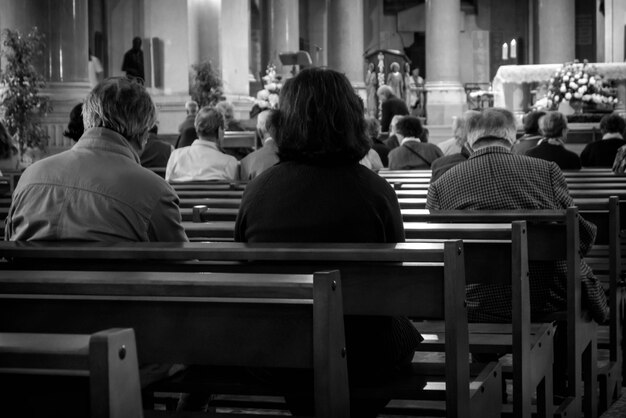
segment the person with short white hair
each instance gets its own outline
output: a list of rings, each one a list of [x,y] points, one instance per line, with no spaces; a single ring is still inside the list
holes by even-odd
[[[233,157],[225,154],[219,149],[219,145],[223,139],[224,133],[224,119],[220,112],[207,106],[202,108],[198,113],[195,120],[195,129],[199,137],[190,146],[177,149],[173,151],[167,163],[165,180],[178,182],[208,180],[237,180],[239,177],[238,173],[239,169],[237,160]]]
[[[473,152],[467,161],[452,167],[437,180],[430,184],[427,197],[427,208],[431,210],[504,210],[544,209],[565,209],[574,205],[565,178],[556,163],[513,153],[511,148],[515,140],[516,130],[515,118],[509,110],[500,108],[490,108],[469,117],[466,122],[468,143]],[[567,273],[567,264],[563,261],[546,264],[529,263],[530,279],[531,311],[535,316],[566,309],[567,301],[566,287]],[[473,321],[511,321],[511,306],[510,289],[499,285],[482,284],[467,286],[468,318]],[[601,323],[608,319],[608,307],[604,291],[588,265],[581,261],[581,273],[583,293],[583,303],[597,322]],[[596,227],[579,216],[580,236],[580,252],[584,256],[595,240]]]
[[[575,153],[566,149],[565,145],[568,129],[567,120],[564,114],[557,111],[550,111],[540,118],[538,122],[540,131],[542,138],[538,143],[538,145],[526,151],[525,154],[529,156],[555,162],[563,170],[579,170],[581,167],[581,162],[579,156]]]
[[[117,77],[103,80],[86,97],[83,107],[84,133],[71,149],[36,162],[24,171],[14,193],[6,224],[5,235],[7,240],[137,241],[188,241],[181,223],[178,197],[170,185],[155,173],[141,166],[139,156],[147,141],[149,128],[156,123],[156,107],[143,86],[126,78]]]
[[[262,141],[262,147],[259,149],[249,154],[240,161],[240,180],[251,180],[267,169],[273,166],[279,162],[278,152],[278,148],[275,141],[275,127],[276,111],[272,110],[265,110],[257,115],[257,131]]]

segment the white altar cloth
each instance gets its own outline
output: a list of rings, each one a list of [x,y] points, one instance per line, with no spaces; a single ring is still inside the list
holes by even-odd
[[[505,107],[505,102],[504,83],[522,84],[523,83],[548,81],[554,74],[558,70],[562,67],[562,64],[541,64],[539,65],[512,65],[500,66],[496,74],[492,83],[492,88],[494,95],[494,106],[499,107]],[[601,75],[610,80],[626,80],[626,63],[591,63],[588,65],[593,65]]]

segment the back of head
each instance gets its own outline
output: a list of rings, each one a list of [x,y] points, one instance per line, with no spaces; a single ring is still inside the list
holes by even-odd
[[[526,114],[523,118],[523,128],[525,133],[531,135],[540,135],[539,124],[539,119],[544,116],[547,112],[540,110],[536,111],[532,111]]]
[[[396,126],[396,130],[397,134],[403,137],[421,138],[424,131],[422,124],[419,118],[412,116],[406,116],[401,118],[398,122]]]
[[[467,141],[467,120],[472,116],[479,115],[480,112],[473,110],[469,110],[464,112],[462,116],[457,118],[453,124],[453,134],[456,140],[456,142],[459,146],[463,146]]]
[[[341,164],[360,161],[370,148],[365,133],[364,108],[352,86],[345,75],[333,70],[318,68],[306,68],[285,83],[280,94],[280,107],[277,123],[278,128],[277,139],[281,160],[296,160],[321,164]]]
[[[380,97],[386,99],[392,96],[393,96],[393,90],[387,85],[382,85],[377,89],[377,93],[378,97]]]
[[[275,136],[274,118],[275,118],[276,111],[272,110],[265,110],[258,114],[257,119],[256,127],[261,136],[266,137],[271,137]]]
[[[18,152],[17,148],[13,145],[13,141],[6,128],[4,124],[0,121],[0,159],[6,159],[10,158]]]
[[[83,104],[79,103],[72,109],[70,113],[70,117],[67,128],[64,132],[63,135],[77,142],[84,132],[83,115]]]
[[[224,127],[224,118],[219,110],[206,106],[198,110],[195,120],[195,129],[199,137],[204,139],[217,138],[219,133],[219,129]]]
[[[612,113],[603,117],[600,122],[600,129],[603,134],[610,133],[618,133],[624,136],[626,128],[626,121],[618,113]]]
[[[390,135],[395,135],[396,131],[397,123],[405,116],[403,115],[394,115],[391,120],[390,123],[389,127]]]
[[[142,40],[141,38],[137,36],[138,37],[134,37],[132,42],[134,51],[135,50],[139,50],[140,49],[142,44]]]
[[[475,144],[480,141],[491,142],[500,142],[507,143],[511,147],[516,137],[516,125],[514,116],[509,110],[502,108],[487,108],[478,114],[470,116],[466,122],[468,141],[469,146],[475,149]]]
[[[219,111],[223,116],[226,121],[230,121],[230,120],[234,119],[234,109],[232,105],[228,102],[224,101],[220,101],[222,102],[218,102],[215,106],[215,109]]]
[[[197,112],[199,107],[197,102],[193,100],[192,100],[185,102],[185,107],[187,114],[191,115],[195,115]]]
[[[147,136],[148,129],[156,124],[156,108],[151,98],[142,85],[123,77],[112,77],[100,82],[88,95],[84,102],[83,109],[83,120],[85,129],[100,127],[113,130],[135,144],[140,146]]]
[[[380,129],[381,129],[379,121],[375,118],[370,116],[365,117],[366,130],[366,134],[369,139],[373,141],[374,140],[378,138],[380,134]]]
[[[547,138],[559,138],[563,136],[567,129],[567,120],[564,115],[557,111],[551,111],[546,113],[539,120],[539,129],[542,135]]]

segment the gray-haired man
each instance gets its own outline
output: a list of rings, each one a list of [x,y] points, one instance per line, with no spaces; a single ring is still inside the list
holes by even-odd
[[[98,84],[85,99],[83,110],[85,132],[79,141],[69,150],[39,161],[28,168],[23,174],[14,193],[13,200],[6,222],[5,238],[14,240],[141,241],[188,241],[181,223],[177,196],[171,187],[155,173],[142,167],[138,155],[146,143],[149,128],[155,124],[157,109],[142,85],[124,78],[109,78]]]

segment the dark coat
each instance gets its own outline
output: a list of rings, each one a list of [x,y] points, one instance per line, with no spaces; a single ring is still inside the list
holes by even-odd
[[[406,103],[402,100],[395,96],[391,96],[382,102],[382,108],[381,131],[384,132],[388,132],[390,123],[394,115],[409,115],[409,111]]]
[[[537,146],[526,151],[525,155],[545,160],[554,162],[563,170],[579,170],[581,167],[581,161],[577,154],[568,150],[563,145],[554,145],[547,142],[543,142]]]

